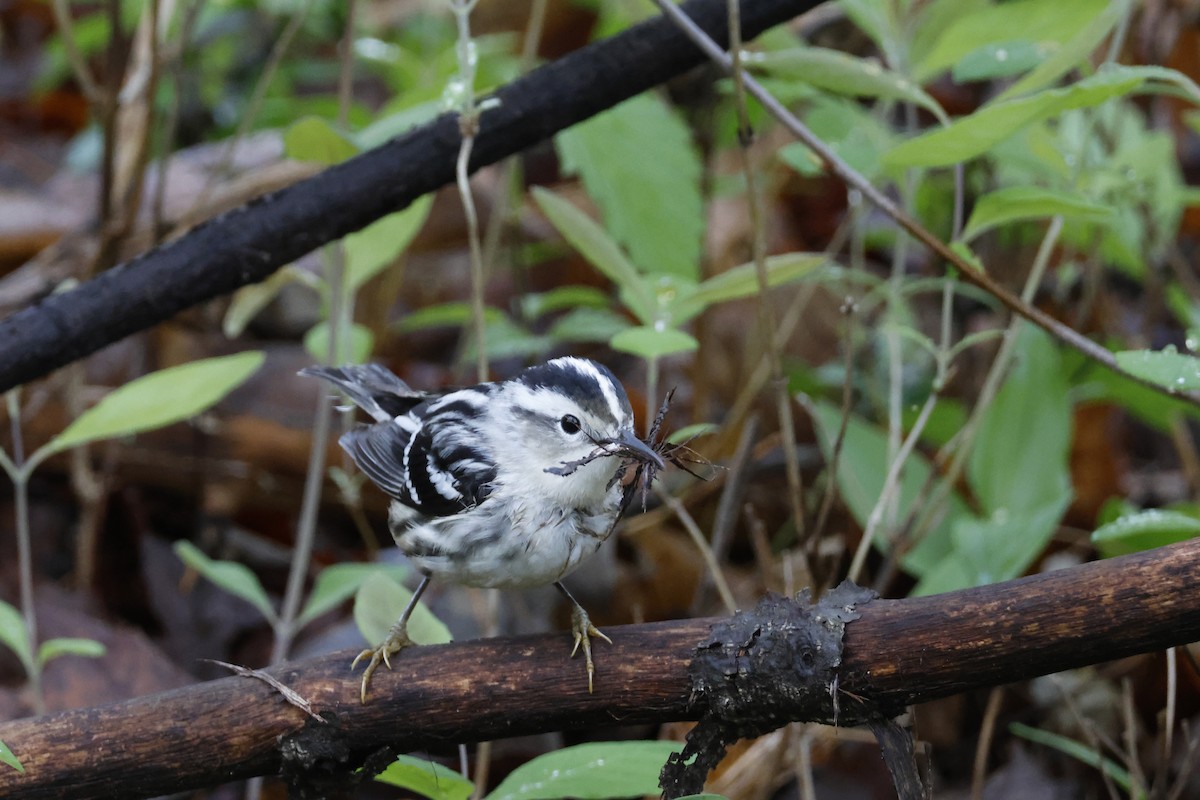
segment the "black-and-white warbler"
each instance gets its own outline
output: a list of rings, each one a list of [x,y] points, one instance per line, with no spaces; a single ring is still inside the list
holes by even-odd
[[[524,370],[507,380],[440,393],[417,392],[380,365],[308,368],[301,373],[330,380],[377,421],[345,433],[339,441],[362,471],[392,498],[388,525],[398,546],[424,574],[414,596],[382,644],[359,654],[352,666],[369,657],[361,688],[363,702],[374,669],[410,643],[406,625],[415,605],[433,577],[475,587],[524,588],[554,583],[572,604],[573,655],[582,647],[591,691],[594,668],[589,637],[606,639],[560,582],[608,539],[622,510],[624,490],[620,480],[630,460],[662,469],[661,456],[634,434],[632,407],[622,386],[607,368],[589,360],[565,356]]]

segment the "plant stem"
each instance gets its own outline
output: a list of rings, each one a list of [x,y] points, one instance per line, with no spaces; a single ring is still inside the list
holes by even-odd
[[[28,483],[30,472],[25,463],[21,422],[19,389],[13,389],[6,396],[10,420],[13,455],[11,461],[16,470],[12,475],[14,486],[20,598],[31,660],[26,666],[36,715],[45,714],[45,702],[42,689],[40,664],[37,658],[38,636],[36,615],[34,603],[31,534],[28,511]]]

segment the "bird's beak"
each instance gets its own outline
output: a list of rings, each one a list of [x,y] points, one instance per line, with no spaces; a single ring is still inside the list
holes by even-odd
[[[615,445],[615,453],[648,463],[659,469],[663,469],[665,465],[660,455],[648,445],[637,437],[632,430],[624,431],[617,437],[605,443]]]

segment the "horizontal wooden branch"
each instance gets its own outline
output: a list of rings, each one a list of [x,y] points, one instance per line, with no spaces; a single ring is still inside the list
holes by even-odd
[[[471,641],[404,651],[394,662],[395,670],[377,672],[368,705],[358,703],[358,678],[347,671],[350,653],[344,652],[274,668],[269,672],[306,698],[328,723],[315,723],[259,680],[233,677],[107,706],[0,724],[0,737],[27,766],[24,776],[0,765],[0,795],[18,792],[25,798],[57,797],[154,796],[279,771],[281,743],[305,736],[322,738],[357,765],[382,748],[398,751],[587,726],[660,722],[694,718],[699,708],[688,673],[697,647],[718,620],[700,619],[609,628],[614,643],[597,650],[596,694],[588,694],[580,662],[568,660],[569,638],[565,633]],[[924,598],[873,601],[860,607],[861,618],[847,625],[839,684],[846,695],[891,708],[1200,640],[1200,540],[994,585]]]
[[[360,229],[387,214],[405,208],[417,198],[452,182],[461,137],[456,116],[448,113],[404,136],[203,224],[179,238],[71,290],[51,297],[0,322],[0,392],[29,381],[135,332],[151,327],[190,307],[266,278],[274,271],[322,245]],[[666,19],[653,18],[609,39],[600,41],[536,70],[495,92],[498,105],[483,113],[470,165],[472,171],[517,153],[569,127],[704,62],[703,54]],[[742,0],[742,27],[748,39],[817,5],[817,0]],[[690,0],[684,5],[690,15],[717,41],[727,40],[726,0]]]

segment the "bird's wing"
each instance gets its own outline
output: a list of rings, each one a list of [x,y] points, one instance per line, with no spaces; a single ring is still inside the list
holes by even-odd
[[[407,414],[427,399],[428,395],[414,390],[388,370],[377,364],[336,367],[313,366],[299,371],[302,375],[319,377],[337,386],[357,405],[378,421],[383,422]]]

